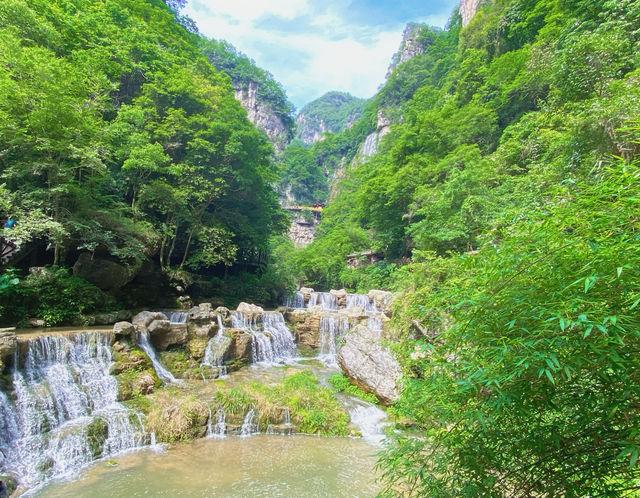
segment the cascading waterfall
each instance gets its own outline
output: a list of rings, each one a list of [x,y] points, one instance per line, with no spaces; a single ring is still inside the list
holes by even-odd
[[[218,374],[218,378],[226,376],[228,374],[228,370],[224,363],[224,355],[232,341],[230,338],[224,335],[225,328],[219,315],[217,315],[218,327],[218,333],[208,341],[205,351],[205,355],[201,364],[201,366],[206,366],[217,369]],[[204,372],[203,374],[203,381],[204,379]]]
[[[338,304],[336,296],[332,295],[331,293],[317,292],[312,292],[310,298],[308,308],[315,306],[320,306],[324,310],[329,311],[333,311],[338,310]]]
[[[235,311],[232,315],[232,323],[234,328],[241,329],[252,336],[252,359],[253,363],[266,363],[271,364],[285,361],[295,356],[296,351],[296,347],[293,335],[285,323],[283,315],[278,312],[265,312],[260,315],[260,324],[255,317],[250,317]]]
[[[213,437],[222,438],[226,436],[226,414],[224,410],[220,409],[216,411],[216,424],[213,430]]]
[[[376,305],[375,300],[371,300],[367,295],[363,294],[347,294],[346,301],[346,308],[358,307],[363,309],[367,313],[377,313],[378,311]]]
[[[285,426],[289,426],[291,425],[290,410],[287,408],[285,408],[284,411],[284,424]]]
[[[385,440],[385,436],[383,430],[388,423],[386,423],[387,416],[385,412],[372,404],[368,403],[364,404],[360,404],[349,410],[351,422],[359,428],[363,438],[372,444],[379,445]]]
[[[139,344],[142,349],[150,359],[152,363],[157,375],[165,384],[170,383],[180,383],[180,381],[174,377],[172,373],[167,370],[162,364],[156,354],[156,353],[149,340],[149,336],[148,332],[144,331],[139,334]]]
[[[258,420],[258,414],[254,409],[250,409],[245,416],[241,430],[241,436],[249,436],[259,433]]]
[[[170,322],[170,324],[186,324],[188,315],[188,313],[184,312],[177,312],[173,311],[175,312],[163,312],[167,317]]]
[[[318,358],[324,363],[335,364],[337,352],[337,340],[344,335],[349,328],[349,323],[348,318],[339,316],[325,316],[320,317],[320,337],[318,353]]]
[[[139,415],[117,402],[117,380],[108,374],[111,363],[111,335],[93,332],[64,336],[44,336],[29,341],[23,372],[16,367],[13,373],[13,391],[10,396],[0,392],[0,467],[2,471],[15,474],[25,486],[35,486],[48,479],[71,476],[96,458],[109,456],[148,444],[149,440]]]
[[[296,309],[304,309],[304,295],[298,290],[294,295],[288,296],[285,298],[284,306]]]

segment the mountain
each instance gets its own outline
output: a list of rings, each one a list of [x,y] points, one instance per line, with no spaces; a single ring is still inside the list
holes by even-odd
[[[241,53],[232,45],[224,41],[208,40],[203,38],[200,44],[203,51],[213,66],[230,76],[235,92],[236,98],[246,110],[249,120],[265,133],[274,146],[277,154],[281,153],[292,139],[294,124],[293,118],[294,106],[288,99],[285,92],[280,83],[276,81],[270,73],[258,67],[253,60]]]
[[[294,137],[309,146],[321,139],[324,133],[338,133],[350,127],[361,118],[367,100],[355,97],[347,93],[334,91],[328,93],[303,107],[296,118],[297,129]]]

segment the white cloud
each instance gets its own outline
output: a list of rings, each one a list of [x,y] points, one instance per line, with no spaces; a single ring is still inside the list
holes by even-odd
[[[290,99],[299,107],[331,90],[346,91],[360,97],[371,97],[383,81],[388,66],[401,41],[403,24],[382,28],[375,26],[357,26],[346,22],[337,9],[332,9],[330,5],[314,6],[306,0],[257,1],[253,0],[193,0],[184,12],[196,21],[201,32],[207,36],[228,41],[257,62],[259,66],[269,71],[284,85]],[[274,16],[284,20],[292,21],[307,16],[311,23],[311,29],[303,33],[288,32],[284,30],[269,30],[264,22],[257,22],[267,16]],[[443,25],[447,16],[434,16],[416,21],[425,21],[431,24]],[[273,59],[280,61],[273,65]]]

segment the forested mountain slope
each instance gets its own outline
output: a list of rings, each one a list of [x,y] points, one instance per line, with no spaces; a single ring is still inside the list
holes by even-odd
[[[114,291],[133,279],[147,261],[153,261],[168,275],[184,281],[179,272],[218,272],[217,268],[255,261],[259,254],[267,252],[269,236],[287,226],[272,188],[278,176],[271,158],[273,150],[266,137],[248,121],[247,114],[236,100],[229,78],[215,70],[200,49],[201,37],[184,29],[177,21],[185,22],[161,1],[113,0],[102,2],[79,0],[8,0],[0,3],[0,174],[0,210],[19,222],[10,234],[12,242],[31,252],[30,265],[72,265],[82,259],[86,275],[105,290]],[[91,266],[106,261],[114,263],[115,281],[107,282],[92,273]],[[75,295],[80,309],[93,307],[106,298]],[[95,293],[79,282],[79,294]]]
[[[401,291],[395,305],[396,350],[404,365],[404,391],[394,413],[414,422],[409,436],[399,435],[382,460],[389,491],[424,496],[619,496],[638,488],[640,377],[637,351],[640,344],[640,324],[637,313],[640,291],[637,207],[640,190],[638,162],[640,101],[639,69],[640,5],[634,1],[540,0],[487,0],[464,28],[455,13],[446,31],[434,33],[426,52],[397,67],[378,97],[396,98],[392,110],[400,113],[374,156],[351,167],[324,213],[317,240],[304,250],[289,254],[293,277],[316,288],[385,288]],[[347,268],[345,256],[368,248],[386,259],[370,266]],[[377,109],[373,103],[362,122],[351,129],[372,132]],[[351,144],[351,130],[321,142]]]

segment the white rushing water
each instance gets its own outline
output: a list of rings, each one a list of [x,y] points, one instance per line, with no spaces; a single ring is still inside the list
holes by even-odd
[[[163,312],[167,317],[171,324],[186,324],[188,315],[188,313],[184,312],[168,311],[170,312]]]
[[[29,340],[23,372],[16,368],[13,373],[13,390],[11,398],[0,391],[0,467],[2,471],[12,473],[26,486],[35,486],[51,478],[67,477],[73,475],[96,458],[105,457],[148,444],[148,438],[139,415],[117,402],[117,380],[108,374],[111,363],[110,334],[92,332],[63,336],[45,336]]]
[[[296,309],[304,309],[304,296],[299,290],[293,295],[287,297],[284,302],[284,306]]]
[[[180,383],[180,381],[174,377],[172,373],[167,370],[162,364],[149,340],[149,336],[148,332],[144,331],[139,333],[139,344],[141,348],[147,355],[150,359],[158,377],[166,384],[169,383]]]
[[[325,315],[320,318],[320,335],[318,353],[317,358],[326,364],[335,364],[337,352],[337,341],[346,333],[349,328],[349,322],[347,317],[341,316],[329,316]]]
[[[224,410],[220,409],[216,411],[216,423],[213,429],[213,437],[222,438],[226,437],[226,429],[227,431],[226,422],[226,415]]]
[[[224,356],[232,341],[231,338],[227,337],[224,333],[225,328],[222,322],[220,315],[217,315],[218,327],[218,333],[208,341],[205,351],[205,355],[201,364],[201,366],[206,366],[217,369],[217,378],[225,377],[228,373],[228,369],[224,364]],[[203,374],[203,381],[204,379],[204,372]]]
[[[252,336],[252,359],[253,363],[271,364],[283,362],[295,357],[297,349],[293,335],[287,326],[281,313],[277,312],[263,312],[259,319],[234,311],[232,318],[233,327],[244,331]]]
[[[241,436],[250,436],[255,434],[259,434],[258,420],[258,416],[257,412],[252,409],[250,409],[245,416],[241,430]]]
[[[338,304],[336,296],[332,295],[331,293],[319,292],[312,292],[310,298],[308,308],[315,306],[320,306],[323,310],[330,311],[334,311],[338,310]]]
[[[348,294],[346,298],[346,308],[351,308],[356,307],[361,308],[367,313],[377,313],[378,311],[374,300],[369,299],[369,297],[365,294]]]
[[[383,430],[387,423],[387,416],[385,412],[372,404],[363,402],[359,402],[357,405],[349,409],[350,418],[352,423],[358,427],[364,439],[370,443],[376,445],[380,445],[385,440],[385,436]]]

